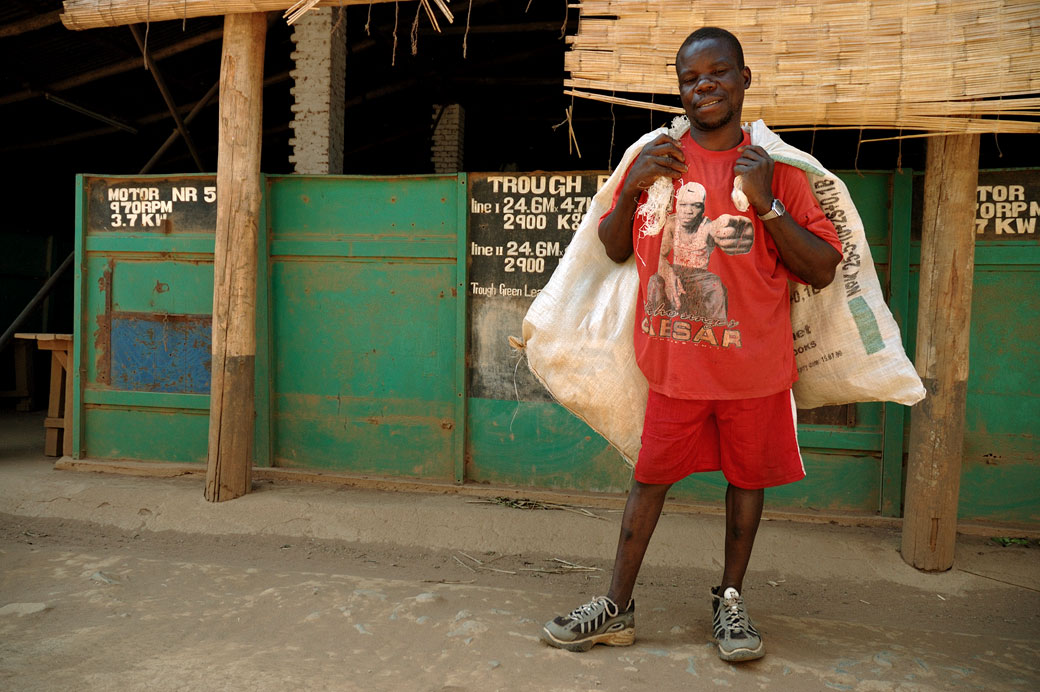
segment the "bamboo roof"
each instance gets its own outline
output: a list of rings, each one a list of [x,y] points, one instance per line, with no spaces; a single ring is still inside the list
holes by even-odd
[[[77,30],[207,16],[272,11],[283,11],[300,4],[294,0],[65,0],[61,20],[67,28]],[[306,2],[310,6],[329,6],[366,5],[376,2],[388,2],[392,0],[320,0],[314,3]]]
[[[772,126],[801,126],[912,129],[934,132],[1040,133],[1040,4],[1035,0],[809,0],[795,4],[771,0],[581,0],[579,29],[565,58],[567,93],[590,99],[680,113],[682,108],[657,105],[639,95],[676,94],[675,53],[687,34],[703,25],[724,27],[739,37],[754,78],[745,97],[743,119],[763,119]]]

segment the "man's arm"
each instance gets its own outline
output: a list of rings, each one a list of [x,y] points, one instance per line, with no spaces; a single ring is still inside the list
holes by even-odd
[[[622,184],[613,209],[599,224],[598,234],[608,257],[619,263],[624,262],[633,252],[632,230],[633,220],[641,193],[652,185],[659,176],[666,176],[677,180],[687,169],[679,142],[663,133],[644,147],[630,168]]]
[[[841,259],[841,254],[827,242],[803,227],[789,213],[762,223],[773,238],[783,262],[793,274],[817,289],[825,287],[833,281],[836,267]],[[756,213],[760,215],[767,213],[773,200],[772,183],[774,163],[765,150],[757,146],[746,146],[741,149],[741,155],[734,167],[734,173],[743,176],[743,189]]]

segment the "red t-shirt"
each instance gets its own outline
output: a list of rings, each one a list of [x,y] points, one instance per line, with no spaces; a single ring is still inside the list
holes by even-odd
[[[687,133],[680,139],[689,171],[675,183],[675,203],[662,232],[653,236],[642,233],[646,219],[637,213],[633,225],[633,243],[640,280],[634,338],[637,361],[653,390],[675,399],[736,399],[766,396],[790,388],[797,378],[790,315],[788,280],[800,281],[782,263],[774,240],[752,208],[740,213],[731,201],[735,162],[740,155],[736,147],[725,151],[710,151],[699,146]],[[774,164],[773,193],[785,206],[792,219],[842,252],[834,227],[816,203],[804,172],[787,164]],[[750,143],[746,132],[740,146]]]

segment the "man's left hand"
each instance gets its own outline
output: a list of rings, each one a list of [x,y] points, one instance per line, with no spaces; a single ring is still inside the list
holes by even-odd
[[[736,162],[734,168],[734,174],[743,176],[743,190],[749,202],[759,215],[767,213],[771,206],[773,200],[772,185],[774,162],[762,147],[754,145],[747,145],[739,148],[741,155]]]

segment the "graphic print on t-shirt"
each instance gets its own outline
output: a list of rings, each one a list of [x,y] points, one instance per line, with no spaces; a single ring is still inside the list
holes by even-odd
[[[705,215],[706,190],[699,182],[688,182],[680,187],[675,195],[675,212],[667,217],[663,227],[658,269],[647,281],[645,311],[648,316],[676,316],[709,324],[724,324],[727,320],[727,290],[720,277],[708,269],[710,254],[717,249],[728,255],[745,255],[751,250],[754,239],[753,221],[744,216],[724,214],[713,220]]]

